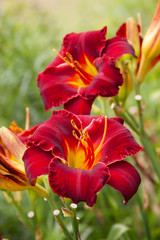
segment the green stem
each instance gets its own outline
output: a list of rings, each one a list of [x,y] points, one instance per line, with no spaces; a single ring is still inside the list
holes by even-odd
[[[144,131],[143,117],[142,110],[142,105],[141,100],[136,100],[138,108],[139,121],[142,134]],[[137,82],[136,77],[135,79],[135,74],[130,70],[128,69],[129,72],[134,85],[135,93],[136,95],[140,95],[140,86]]]
[[[141,141],[148,156],[151,161],[153,168],[157,175],[159,179],[160,182],[160,165],[158,159],[158,157],[153,144],[149,138],[146,133],[142,133],[144,134],[141,137]]]
[[[139,101],[137,101],[138,111],[139,117],[140,129],[141,135],[140,133],[140,138],[146,152],[152,164],[153,168],[157,175],[160,181],[160,165],[159,163],[157,154],[153,145],[146,133],[144,129],[143,116],[142,111],[141,100]],[[138,84],[134,74],[130,71],[129,71],[135,87],[135,91],[136,95],[140,95],[140,85]]]
[[[20,217],[20,218],[26,227],[33,235],[35,234],[35,230],[34,226],[33,226],[28,218],[24,213],[21,208],[15,200],[11,192],[7,192],[8,196],[12,199],[12,202],[16,209]]]
[[[138,204],[140,211],[142,220],[144,228],[144,232],[146,237],[146,240],[151,240],[151,236],[150,229],[147,216],[145,211],[143,209],[140,197],[137,193],[137,195]]]
[[[134,125],[135,124],[131,122],[128,118],[124,112],[122,113],[120,113],[120,115],[131,128],[132,129],[134,130],[134,132],[138,133],[136,134],[140,136],[140,131],[138,127]]]
[[[138,129],[139,127],[138,123],[134,115],[132,115],[126,108],[126,112],[129,117],[135,125]]]
[[[48,191],[49,194],[48,195],[47,200],[53,212],[53,214],[55,210],[58,210],[58,208],[53,196],[53,193],[49,185],[48,180],[47,178],[44,178],[44,182],[45,186]],[[73,237],[72,236],[66,227],[64,223],[63,219],[61,215],[62,215],[62,214],[61,210],[58,214],[54,214],[55,218],[59,224],[68,240],[73,240]]]
[[[80,240],[80,235],[78,225],[78,221],[76,215],[76,209],[73,208],[72,213],[73,211],[73,216],[72,220],[73,218],[72,223],[74,235],[74,240]]]
[[[40,185],[36,183],[35,186],[29,186],[28,189],[34,192],[40,196],[40,197],[47,198],[48,194],[47,190]]]
[[[130,116],[128,116],[125,114],[126,113],[121,111],[120,110],[119,114],[124,120],[131,128],[132,129],[138,134],[136,135],[140,135],[140,131],[137,121],[136,123],[136,119],[127,111],[125,112]],[[114,97],[115,101],[118,107],[119,106],[120,108],[120,104],[119,101],[117,97]],[[129,117],[131,118],[129,119],[128,117]]]

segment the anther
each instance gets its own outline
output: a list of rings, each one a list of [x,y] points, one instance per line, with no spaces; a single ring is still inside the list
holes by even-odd
[[[72,132],[72,133],[74,137],[78,140],[79,140],[79,138],[76,133],[74,129]]]

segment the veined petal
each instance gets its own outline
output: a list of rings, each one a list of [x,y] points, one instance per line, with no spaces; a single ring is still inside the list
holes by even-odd
[[[94,158],[93,147],[88,136],[83,132],[82,125],[80,119],[70,112],[63,110],[58,111],[54,111],[52,117],[49,119],[38,128],[31,137],[27,139],[28,146],[36,146],[40,148],[45,151],[49,151],[53,156],[60,158],[62,162],[64,162],[71,167],[89,169],[91,168]],[[27,168],[26,171],[27,173]]]
[[[132,197],[137,191],[140,184],[141,180],[140,176],[136,169],[129,163],[124,161],[119,161],[121,162],[116,162],[108,166],[109,168],[110,173],[111,177],[107,183],[109,185],[117,190],[123,195],[124,199],[124,204],[126,204]]]
[[[112,38],[107,40],[106,42],[106,46],[104,50],[102,51],[108,56],[106,57],[111,57],[115,59],[115,60],[125,54],[130,54],[135,57],[136,57],[135,52],[134,54],[134,50],[131,44],[128,43],[126,39],[118,36]]]
[[[6,147],[13,155],[19,162],[22,162],[22,157],[26,149],[26,147],[16,135],[8,129],[4,127],[1,127],[0,130],[0,135],[3,142]]]
[[[37,79],[40,90],[41,96],[43,100],[45,105],[45,109],[47,110],[53,106],[57,107],[66,102],[72,98],[78,96],[77,89],[81,84],[83,87],[83,81],[82,83],[81,79],[74,69],[69,66],[68,64],[64,63],[57,67],[50,67],[45,70],[39,74]]]
[[[48,166],[53,156],[52,156],[51,152],[43,151],[41,148],[33,146],[32,148],[32,146],[26,150],[23,157],[25,168],[25,170],[31,184],[34,185],[37,177],[41,175],[45,175],[48,174]]]
[[[16,177],[17,176],[7,175],[6,176],[1,174],[0,175],[0,188],[10,191],[21,191],[27,189],[29,185],[29,182],[28,184],[25,182],[24,182]]]
[[[76,97],[70,100],[66,103],[64,105],[64,109],[68,110],[69,111],[75,113],[73,114],[81,115],[79,114],[89,115],[91,110],[92,104],[95,98],[87,99],[83,98],[79,96],[77,97]]]
[[[81,201],[83,201],[87,203],[90,207],[94,205],[96,201],[97,196],[96,195],[97,192],[101,190],[101,189],[108,180],[110,176],[109,177],[108,168],[103,163],[99,163],[91,170],[82,170],[84,169],[71,168],[62,163],[59,159],[55,158],[51,161],[49,168],[49,179],[50,185],[53,191],[62,197],[71,198],[73,202],[77,203]]]
[[[72,55],[73,59],[79,62],[83,69],[84,68],[86,70],[88,64],[86,61],[87,58],[90,63],[93,63],[94,59],[101,56],[102,51],[105,46],[106,42],[106,32],[107,28],[105,27],[98,31],[90,31],[79,33],[73,33],[67,34],[64,38],[62,46],[61,54],[68,52]],[[89,73],[91,72],[89,71],[85,71]],[[56,63],[58,59],[57,57],[56,61]]]
[[[22,133],[18,134],[19,139],[24,143],[25,143],[27,138],[33,134],[36,129],[41,125],[39,124],[36,125],[32,127],[28,130],[24,130]]]
[[[31,137],[27,139],[27,144],[30,146],[38,146],[44,150],[45,151],[51,151],[53,155],[65,160],[65,153],[67,150],[67,146],[73,147],[77,144],[78,140],[74,137],[73,132],[74,128],[71,122],[72,121],[74,122],[78,129],[81,129],[81,122],[76,115],[72,114],[72,113],[65,110],[60,110],[58,111],[53,111],[51,118],[50,118],[42,124],[37,129]]]
[[[122,85],[123,81],[122,74],[121,76],[119,68],[115,67],[115,61],[112,59],[106,57],[106,55],[103,55],[103,57],[97,58],[94,62],[95,65],[98,71],[98,73],[93,79],[91,83],[88,87],[81,87],[78,92],[81,97],[88,98],[96,97],[99,95],[107,97],[111,96],[115,96],[118,92],[118,87]]]
[[[100,56],[103,48],[104,48],[106,40],[106,26],[102,30],[98,31],[94,31],[79,33],[71,33],[65,36],[60,53],[56,53],[59,55],[55,59],[43,72],[39,73],[37,80],[41,95],[45,105],[45,109],[47,110],[53,106],[57,107],[67,102],[71,99],[78,96],[77,89],[80,87],[85,87],[89,85],[93,77],[98,72],[93,64],[94,59]]]
[[[124,38],[127,38],[126,26],[126,22],[122,24],[119,28],[116,33],[116,37],[117,36]]]
[[[23,163],[21,163],[17,161],[15,161],[7,157],[6,157],[2,154],[0,154],[0,173],[6,175],[14,175],[18,177],[16,178],[18,178],[25,182],[28,182],[28,179],[26,175]]]
[[[123,126],[123,119],[119,118],[113,118],[107,119],[107,128],[106,133],[104,132],[105,126],[105,117],[100,117],[100,118],[93,120],[89,126],[86,129],[90,137],[93,144],[94,149],[94,153],[99,146],[101,143],[101,147],[100,149],[96,154],[97,161],[103,161],[104,163],[108,165],[116,161],[118,161],[124,159],[128,156],[131,156],[142,150],[142,149],[136,142],[127,128]],[[103,143],[102,140],[103,136],[105,136],[103,140]]]

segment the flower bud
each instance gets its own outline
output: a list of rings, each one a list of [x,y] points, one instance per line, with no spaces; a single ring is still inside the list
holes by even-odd
[[[156,61],[155,60],[160,54],[160,1],[159,1],[155,14],[151,23],[144,37],[144,39],[142,45],[141,59],[139,69],[137,75],[137,80],[139,83],[142,82],[145,75],[151,68],[151,67],[156,63],[152,64],[152,61]]]

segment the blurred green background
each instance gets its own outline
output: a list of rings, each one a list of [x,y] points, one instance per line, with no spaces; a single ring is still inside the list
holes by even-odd
[[[141,13],[143,32],[144,34],[152,19],[158,0],[111,0],[51,0],[0,0],[0,126],[4,125],[8,127],[11,121],[15,120],[20,127],[24,128],[25,122],[25,108],[30,107],[30,115],[31,125],[36,124],[50,117],[52,110],[45,112],[43,104],[36,83],[37,73],[43,70],[52,61],[55,56],[52,50],[53,48],[60,49],[63,37],[70,32],[77,32],[100,29],[106,24],[108,28],[107,33],[107,38],[113,37],[119,27],[127,18],[132,17],[137,18],[137,13]],[[122,205],[122,197],[115,191],[107,187],[107,198],[104,190],[99,194],[96,206],[93,210],[81,211],[81,204],[79,214],[81,218],[81,231],[83,236],[82,240],[89,239],[105,239],[114,223],[122,223],[130,228],[128,235],[121,239],[125,240],[130,239],[134,240],[145,239],[137,209],[134,205],[135,196],[126,207]],[[150,130],[151,134],[160,133],[160,108],[158,107],[160,103],[160,91],[159,87],[160,71],[160,64],[146,76],[146,82],[142,84],[142,94],[146,104],[145,118],[150,120],[151,128]],[[6,200],[0,192],[0,234],[12,240],[32,240],[30,235],[15,216],[15,212],[10,203],[6,203]],[[48,232],[49,237],[44,240],[63,239],[61,232],[57,225],[52,223],[52,215],[49,211],[46,205],[43,210],[37,203],[38,218],[40,225],[44,231]],[[160,240],[159,220],[156,215],[148,209],[147,212],[152,232],[152,236],[154,240]],[[24,200],[24,209],[26,212],[34,208],[26,200]],[[100,205],[103,215],[97,209]],[[122,228],[120,230],[129,231]],[[25,193],[23,193],[25,199],[26,199]],[[47,226],[45,230],[45,223]],[[151,117],[154,119],[152,122]],[[132,93],[131,98],[133,99]]]

